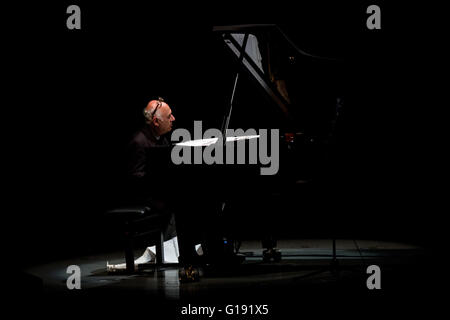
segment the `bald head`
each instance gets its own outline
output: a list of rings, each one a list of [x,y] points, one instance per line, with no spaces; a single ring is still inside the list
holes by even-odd
[[[154,131],[159,135],[162,135],[172,130],[172,122],[175,121],[175,117],[173,116],[172,111],[168,104],[160,100],[151,100],[147,105],[144,111],[144,115],[146,118],[148,124],[153,127]]]

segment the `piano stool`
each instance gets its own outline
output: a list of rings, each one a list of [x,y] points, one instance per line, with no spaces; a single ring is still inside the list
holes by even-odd
[[[168,219],[166,215],[155,210],[147,206],[127,206],[113,209],[106,212],[107,217],[111,219],[118,229],[121,235],[125,250],[126,272],[131,274],[135,272],[134,259],[134,239],[144,237],[152,241],[156,247],[156,260],[154,266],[157,267],[164,266],[164,230]]]

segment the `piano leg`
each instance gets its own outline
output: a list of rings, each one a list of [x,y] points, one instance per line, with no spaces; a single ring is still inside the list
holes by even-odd
[[[276,248],[277,242],[270,234],[268,237],[262,240],[263,254],[263,261],[266,262],[271,262],[269,261],[277,262],[281,261],[281,252],[277,249]]]
[[[331,273],[336,276],[339,276],[339,263],[336,256],[336,238],[333,237],[332,242],[332,259],[330,265]]]

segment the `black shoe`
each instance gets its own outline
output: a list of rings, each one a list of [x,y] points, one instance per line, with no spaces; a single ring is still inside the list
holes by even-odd
[[[198,282],[200,279],[199,272],[198,268],[193,266],[194,265],[188,265],[190,266],[186,266],[181,269],[179,275],[179,280],[181,283]]]

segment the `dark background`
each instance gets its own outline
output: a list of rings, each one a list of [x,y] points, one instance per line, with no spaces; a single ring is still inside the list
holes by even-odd
[[[425,87],[434,78],[429,44],[434,41],[432,33],[425,33],[412,14],[413,6],[394,6],[379,2],[382,13],[382,30],[367,30],[365,10],[370,3],[348,4],[294,4],[279,2],[269,5],[258,2],[246,5],[229,2],[210,5],[181,4],[93,3],[77,1],[81,8],[82,30],[67,30],[65,9],[72,3],[19,5],[8,11],[12,16],[7,35],[8,94],[14,98],[8,102],[8,119],[4,117],[8,150],[4,157],[8,209],[4,213],[12,218],[7,234],[17,256],[26,251],[29,255],[21,264],[28,264],[91,252],[109,247],[107,224],[102,213],[116,193],[126,142],[142,122],[141,111],[151,97],[164,96],[174,110],[178,127],[191,127],[193,120],[202,120],[210,127],[220,126],[224,108],[232,87],[233,66],[222,49],[217,47],[211,31],[213,25],[261,23],[276,23],[302,43],[296,43],[305,51],[341,59],[346,62],[346,72],[334,76],[337,84],[345,83],[347,102],[340,162],[340,205],[312,220],[315,224],[305,225],[302,216],[279,217],[278,225],[302,226],[300,237],[329,237],[333,231],[343,238],[391,239],[430,246],[438,231],[437,220],[439,214],[433,180],[437,174],[432,150],[434,146],[431,98]],[[250,86],[239,94],[258,101],[259,93]],[[331,217],[343,218],[334,229],[324,223]],[[291,227],[285,236],[296,236],[295,227]],[[258,117],[253,110],[243,116]],[[206,188],[193,182],[193,187]]]

